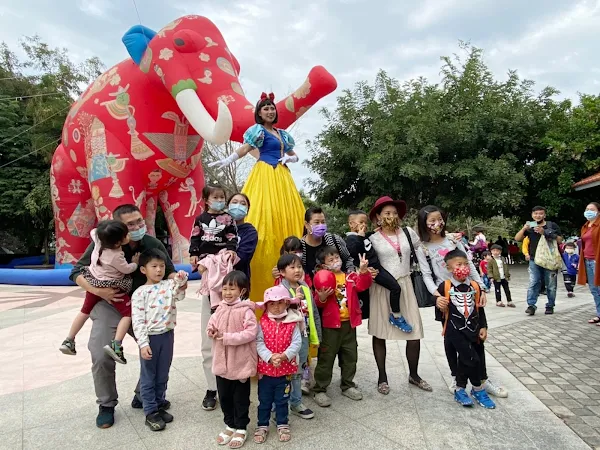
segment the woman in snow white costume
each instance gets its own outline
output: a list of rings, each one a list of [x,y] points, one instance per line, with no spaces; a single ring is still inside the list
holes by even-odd
[[[261,97],[255,108],[255,124],[244,133],[244,144],[228,157],[208,165],[221,169],[244,157],[253,149],[257,149],[260,155],[244,186],[243,191],[250,199],[253,206],[249,213],[247,221],[255,226],[258,232],[258,242],[255,253],[258,257],[254,258],[251,263],[252,283],[252,290],[257,298],[262,298],[262,293],[268,288],[273,286],[272,267],[279,257],[280,248],[284,239],[290,236],[302,236],[303,225],[304,206],[287,164],[298,162],[298,157],[293,150],[295,143],[291,135],[285,131],[274,127],[277,122],[278,116],[273,94],[262,93]]]

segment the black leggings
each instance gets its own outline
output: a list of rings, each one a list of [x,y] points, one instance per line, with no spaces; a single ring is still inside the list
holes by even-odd
[[[374,281],[382,287],[390,291],[390,295],[389,300],[391,309],[393,313],[400,313],[400,305],[401,289],[396,279],[386,270],[381,266],[376,268],[379,272]]]
[[[386,340],[373,336],[372,340],[373,350],[379,374],[378,377],[378,384],[388,381],[386,369]],[[418,373],[418,366],[420,355],[420,340],[410,340],[406,342],[406,356],[408,363],[410,377],[418,383],[421,379]]]
[[[464,338],[459,336],[447,335],[444,339],[444,345],[449,364],[450,366],[454,366],[453,374],[456,378],[456,383],[457,387],[465,389],[469,380],[474,387],[480,387],[483,373],[482,364],[486,360],[481,358],[481,354],[484,354],[483,345],[475,343],[470,343]]]

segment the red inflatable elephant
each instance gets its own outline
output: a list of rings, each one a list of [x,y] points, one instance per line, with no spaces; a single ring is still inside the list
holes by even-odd
[[[149,234],[154,234],[154,224],[157,202],[161,204],[170,229],[174,263],[188,262],[189,237],[195,216],[202,211],[200,194],[205,182],[200,156],[204,140],[221,145],[230,139],[241,143],[244,131],[254,123],[254,102],[246,99],[238,78],[240,67],[217,27],[207,18],[199,16],[186,16],[170,23],[157,33],[140,25],[132,27],[123,37],[123,42],[131,58],[120,62],[98,78],[73,105],[64,124],[61,143],[55,151],[51,168],[51,190],[56,228],[56,266],[67,266],[77,261],[89,243],[89,233],[98,219],[110,219],[112,210],[123,203],[135,203],[145,216]],[[286,129],[319,100],[336,89],[335,78],[320,65],[312,69],[303,84],[293,93],[278,103],[279,127]]]

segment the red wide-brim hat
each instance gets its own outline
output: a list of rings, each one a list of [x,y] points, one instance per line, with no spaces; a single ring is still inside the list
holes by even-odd
[[[385,206],[392,205],[396,206],[400,220],[405,216],[407,209],[406,203],[402,200],[395,200],[388,196],[383,196],[377,200],[369,213],[369,217],[371,221],[375,221],[375,217]]]

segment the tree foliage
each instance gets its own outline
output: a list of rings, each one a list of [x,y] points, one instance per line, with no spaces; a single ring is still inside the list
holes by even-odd
[[[49,188],[49,168],[53,152],[59,142],[63,123],[73,100],[87,84],[101,73],[102,65],[96,57],[79,64],[72,63],[66,49],[49,48],[38,36],[23,38],[21,45],[26,59],[20,61],[4,42],[0,46],[0,193],[0,214],[3,218],[0,227],[3,235],[13,235],[25,243],[31,252],[38,252],[48,240],[53,229]]]
[[[380,70],[373,85],[359,81],[352,90],[345,90],[338,98],[335,110],[321,110],[325,121],[324,129],[309,145],[311,157],[306,164],[319,178],[313,180],[312,194],[321,202],[348,208],[359,206],[366,208],[382,195],[404,198],[412,209],[432,203],[460,216],[486,219],[496,216],[528,218],[531,207],[540,203],[547,206],[550,215],[578,212],[578,219],[586,196],[572,193],[571,184],[599,170],[598,152],[600,99],[593,96],[582,96],[580,105],[573,107],[570,101],[556,101],[557,90],[547,86],[536,94],[533,81],[520,79],[516,71],[509,71],[505,80],[496,80],[484,62],[482,50],[461,42],[459,55],[441,58],[441,83],[432,84],[422,77],[401,84]]]

